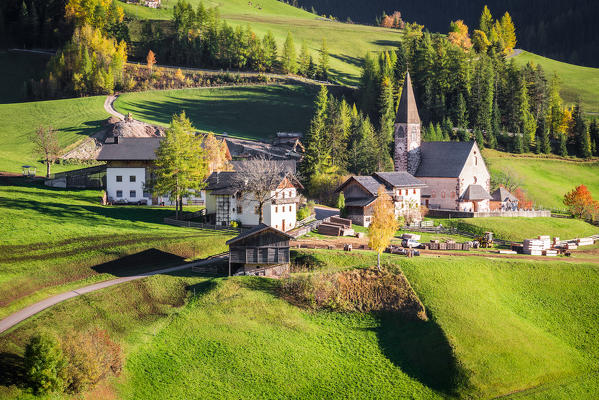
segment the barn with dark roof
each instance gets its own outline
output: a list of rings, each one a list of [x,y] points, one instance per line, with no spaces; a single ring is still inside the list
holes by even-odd
[[[421,142],[421,131],[420,120],[410,78],[408,73],[404,84],[395,124],[395,143],[394,162],[396,171],[409,172],[425,184],[426,188],[422,192],[422,204],[432,209],[454,210],[478,212],[489,211],[490,192],[490,175],[483,159],[479,148],[476,142]]]

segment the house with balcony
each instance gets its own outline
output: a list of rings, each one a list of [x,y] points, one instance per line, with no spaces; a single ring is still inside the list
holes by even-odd
[[[234,222],[246,227],[254,227],[260,225],[260,210],[259,203],[251,192],[244,191],[240,182],[239,172],[213,172],[207,180],[205,189],[206,197],[206,214],[210,223],[222,226],[227,226]],[[296,214],[299,201],[298,190],[303,189],[301,184],[291,173],[283,173],[275,186],[271,188],[270,197],[262,207],[263,224],[284,232],[291,230],[296,226]]]
[[[345,199],[345,208],[346,216],[356,224],[368,227],[372,221],[374,206],[378,198],[378,189],[383,187],[394,203],[396,217],[403,216],[408,223],[417,222],[422,219],[420,211],[421,191],[426,185],[420,180],[406,172],[378,172],[369,176],[352,176],[336,189],[336,192],[343,192]]]

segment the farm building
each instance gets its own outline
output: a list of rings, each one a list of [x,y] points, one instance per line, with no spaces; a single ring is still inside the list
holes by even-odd
[[[485,212],[490,210],[489,202],[490,176],[480,151],[476,142],[421,142],[421,124],[409,73],[407,73],[396,118],[394,137],[395,141],[394,162],[396,171],[407,171],[428,186],[422,193],[422,204],[432,209],[465,211],[474,212]]]
[[[260,222],[260,215],[259,204],[251,193],[244,192],[239,183],[237,172],[213,172],[207,180],[206,193],[206,212],[211,223],[223,226],[229,226],[234,220],[244,226],[257,226]],[[303,188],[300,182],[289,172],[280,176],[279,183],[271,188],[271,200],[264,205],[262,211],[264,224],[268,225],[285,232],[294,228],[296,224],[296,213],[299,200],[298,190]]]
[[[421,190],[425,187],[424,183],[407,172],[378,172],[370,176],[352,176],[339,187],[335,192],[343,192],[345,199],[345,208],[348,218],[358,225],[368,227],[372,221],[373,208],[378,196],[378,190],[382,185],[391,197],[395,207],[395,216],[403,216],[410,222],[421,221],[420,209],[421,195]]]
[[[292,237],[284,232],[264,224],[260,224],[254,228],[241,234],[225,243],[229,246],[229,276],[233,273],[267,276],[279,276],[288,272],[290,259],[290,240]]]
[[[490,207],[492,211],[509,211],[518,209],[519,200],[511,193],[505,188],[501,187],[494,191],[491,195],[492,198],[490,203]]]

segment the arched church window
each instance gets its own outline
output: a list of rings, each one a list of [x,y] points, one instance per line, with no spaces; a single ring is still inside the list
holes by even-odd
[[[478,183],[477,182],[477,178],[475,175],[474,180],[474,184]]]

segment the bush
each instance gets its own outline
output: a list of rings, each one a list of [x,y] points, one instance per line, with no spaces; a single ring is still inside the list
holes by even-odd
[[[28,344],[26,345],[24,361],[25,367],[25,375],[27,382],[35,394],[43,394],[53,392],[60,390],[64,387],[64,375],[65,359],[60,344],[53,336],[37,334],[31,337]]]
[[[65,358],[68,362],[65,368],[65,391],[69,393],[78,393],[92,387],[108,375],[111,374],[118,375],[122,369],[122,363],[120,346],[111,340],[109,336],[105,330],[96,329],[84,334],[74,335],[67,336],[63,341],[63,349]]]

